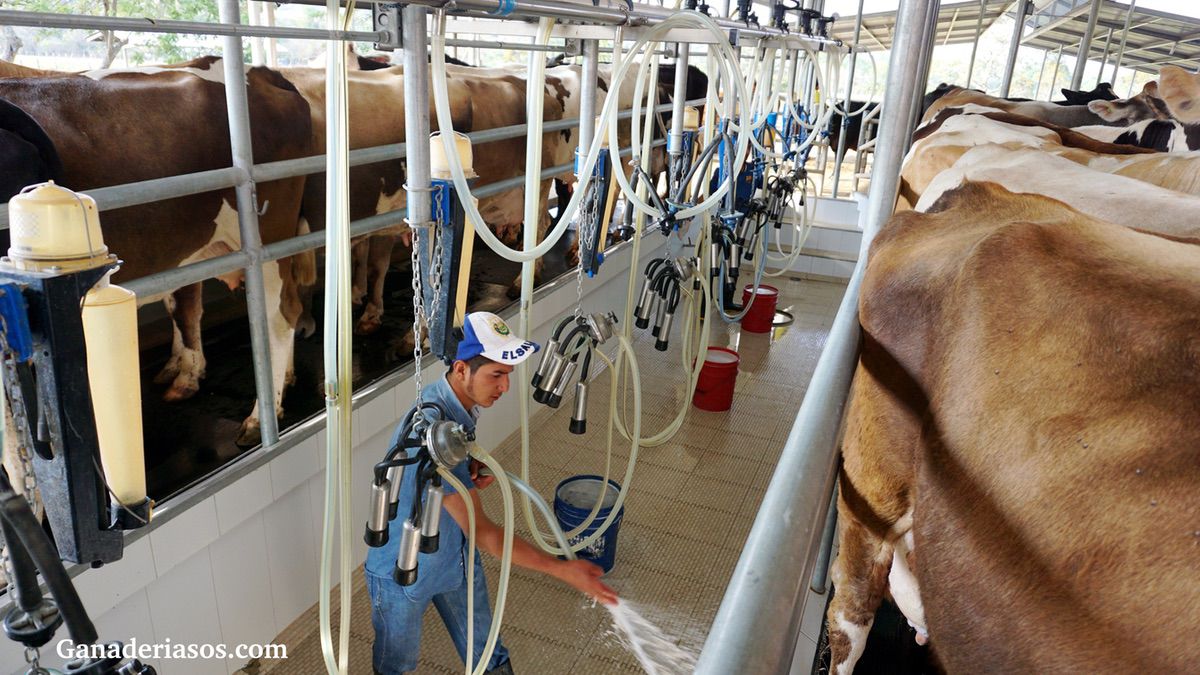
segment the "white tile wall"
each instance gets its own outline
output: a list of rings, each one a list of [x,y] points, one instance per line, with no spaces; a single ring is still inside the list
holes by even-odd
[[[305,482],[323,466],[324,458],[321,453],[324,441],[324,431],[319,431],[295,446],[283,452],[282,456],[274,459],[269,463],[273,498],[277,500]]]
[[[277,626],[285,626],[317,601],[318,560],[318,542],[314,541],[309,487],[306,483],[277,499],[263,511],[263,519],[271,584],[272,601]]]
[[[149,537],[153,556],[156,575],[160,578],[169,572],[174,566],[191,557],[217,539],[219,532],[214,498],[210,497],[193,506],[158,528],[150,532]]]
[[[223,640],[217,607],[212,567],[209,552],[206,548],[173,566],[171,570],[150,583],[146,590],[157,644],[221,644]],[[225,661],[217,659],[164,659],[164,670],[175,675],[227,675],[229,671]]]
[[[376,435],[381,430],[395,423],[396,417],[396,391],[392,389],[381,394],[357,409],[353,412],[353,444],[357,446]]]
[[[141,590],[147,580],[155,577],[156,573],[150,538],[143,537],[130,544],[125,550],[122,559],[93,570],[76,578],[75,586],[85,607],[91,616],[98,616],[104,614]]]
[[[270,466],[264,465],[224,489],[215,496],[219,532],[224,535],[236,528],[247,518],[262,511],[272,499],[271,474]]]
[[[256,513],[228,532],[210,546],[209,551],[213,578],[221,582],[214,585],[216,606],[224,642],[231,647],[238,644],[268,644],[285,626],[277,625],[272,604],[271,579],[267,551],[265,526],[261,514]],[[228,665],[231,672],[244,665],[244,659],[229,659]]]

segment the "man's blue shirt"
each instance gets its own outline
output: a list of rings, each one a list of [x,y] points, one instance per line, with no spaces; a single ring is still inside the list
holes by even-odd
[[[418,578],[415,584],[403,588],[412,599],[425,599],[457,587],[464,579],[464,564],[466,557],[466,538],[455,520],[443,509],[440,520],[440,538],[438,551],[431,554],[420,553],[418,560]],[[395,568],[403,522],[408,518],[416,487],[416,465],[406,467],[399,494],[399,513],[389,524],[389,539],[386,545],[368,550],[365,568],[368,573],[390,579]],[[438,403],[444,408],[451,419],[473,431],[478,415],[478,408],[468,410],[462,405],[445,376],[423,387],[423,400]],[[464,461],[451,471],[468,490],[474,487],[469,471],[468,462]],[[388,447],[396,443],[401,430],[399,426],[394,432]],[[456,490],[447,482],[442,483],[447,496]]]

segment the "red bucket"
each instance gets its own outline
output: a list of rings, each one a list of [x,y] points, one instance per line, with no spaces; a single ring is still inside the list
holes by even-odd
[[[742,330],[753,333],[767,333],[771,330],[775,314],[779,292],[777,288],[763,284],[757,288],[757,296],[750,308],[743,317],[741,322]],[[747,304],[754,293],[754,287],[749,285],[744,288],[742,300],[743,307]]]
[[[738,352],[722,347],[709,347],[706,359],[700,371],[692,404],[699,409],[711,412],[720,412],[729,410],[732,404],[739,362]]]

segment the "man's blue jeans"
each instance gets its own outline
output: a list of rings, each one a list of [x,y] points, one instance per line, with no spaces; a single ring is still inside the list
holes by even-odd
[[[457,587],[429,597],[415,597],[389,577],[381,577],[366,571],[365,576],[372,605],[372,622],[374,627],[373,662],[375,670],[382,675],[399,675],[417,670],[423,616],[431,600],[438,611],[461,657],[465,661],[467,633],[467,594],[465,572]],[[481,559],[477,551],[473,593],[474,645],[473,663],[477,663],[484,649],[488,633],[491,627],[492,617]],[[508,660],[508,652],[499,639],[487,669],[494,669]]]

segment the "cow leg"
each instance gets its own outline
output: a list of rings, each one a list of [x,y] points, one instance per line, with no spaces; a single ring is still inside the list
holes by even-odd
[[[831,672],[841,675],[850,675],[864,650],[876,611],[881,603],[892,557],[891,547],[867,528],[854,520],[839,496],[839,553],[832,567],[834,595],[827,613],[828,630],[831,655],[830,664]]]
[[[172,355],[155,379],[156,384],[171,383],[162,398],[169,402],[182,401],[192,396],[199,390],[199,381],[206,375],[206,361],[203,354],[200,328],[202,311],[202,284],[191,284],[175,291],[164,298],[164,303],[172,319],[173,333]]]
[[[370,237],[364,237],[352,244],[351,254],[353,275],[351,293],[352,304],[361,305],[367,293],[370,251]]]
[[[355,330],[356,334],[365,335],[373,333],[381,327],[384,310],[383,301],[386,276],[390,266],[392,251],[397,239],[396,235],[378,234],[370,237],[369,254],[367,264],[370,292],[370,296],[358,321]]]
[[[277,417],[283,417],[282,400],[286,382],[292,369],[295,331],[293,325],[284,315],[285,293],[290,291],[285,285],[279,260],[263,265],[263,273],[266,301],[269,348],[272,370],[273,401]],[[257,400],[250,416],[243,422],[236,441],[239,446],[253,446],[261,441],[260,409]],[[290,288],[291,300],[296,300],[294,285]]]

